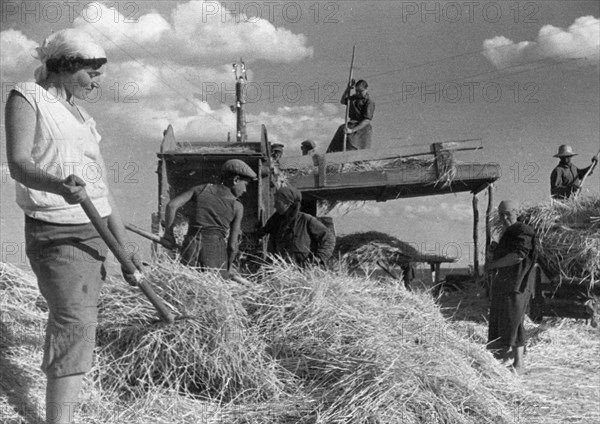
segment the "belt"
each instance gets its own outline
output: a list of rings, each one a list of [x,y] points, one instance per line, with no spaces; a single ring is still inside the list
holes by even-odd
[[[224,231],[217,229],[210,228],[206,228],[199,226],[193,226],[192,225],[191,230],[195,236],[196,235],[199,234],[204,237],[214,237],[225,238],[226,234]]]

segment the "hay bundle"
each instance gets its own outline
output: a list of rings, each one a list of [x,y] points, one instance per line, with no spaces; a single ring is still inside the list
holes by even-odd
[[[260,333],[267,337],[271,355],[295,377],[311,401],[305,414],[311,423],[395,423],[448,422],[458,423],[511,422],[511,418],[503,414],[502,403],[513,398],[517,389],[512,380],[489,356],[484,347],[465,340],[445,321],[430,298],[392,287],[382,286],[356,278],[315,270],[303,272],[278,266],[263,284],[253,301],[254,310],[251,316]]]
[[[453,262],[453,259],[437,255],[431,255],[423,254],[409,244],[389,235],[374,231],[355,233],[337,238],[335,253],[343,259],[351,269],[358,266],[365,265],[377,266],[377,260],[392,266],[398,266],[412,262]]]
[[[32,342],[43,341],[44,325],[43,319],[47,310],[47,304],[39,292],[35,278],[30,274],[10,265],[0,262],[0,306],[0,323],[2,330],[0,337],[0,345],[10,343],[12,334],[17,339],[21,337],[28,339]]]
[[[595,284],[600,278],[600,222],[597,218],[600,214],[600,197],[581,197],[564,201],[550,201],[520,210],[523,221],[532,226],[536,232],[538,244],[538,260],[549,274],[567,282],[571,279],[575,279],[582,283]]]
[[[42,359],[42,346],[44,341],[45,313],[39,306],[46,306],[41,302],[35,278],[30,274],[26,273],[11,265],[0,262],[0,418],[3,422],[20,423],[23,416],[29,422],[44,422],[39,416],[40,402],[44,395],[44,378],[39,366]]]
[[[461,332],[443,318],[430,296],[406,291],[359,278],[317,270],[301,270],[279,263],[266,271],[261,282],[251,292],[241,293],[213,274],[199,273],[169,263],[155,264],[146,273],[157,292],[181,313],[194,315],[197,319],[178,322],[170,326],[151,322],[157,315],[149,305],[122,282],[108,284],[103,293],[96,367],[84,390],[83,405],[78,414],[81,422],[182,423],[309,423],[314,424],[353,423],[510,423],[521,420],[511,412],[530,403],[531,398],[521,390],[511,374],[493,359],[480,342]],[[32,368],[30,356],[27,361],[11,362],[9,368],[25,376]],[[35,387],[34,404],[42,404],[43,394],[37,391],[44,377],[34,368],[37,379],[25,390]]]
[[[231,285],[216,274],[199,272],[170,261],[154,264],[146,274],[155,291],[183,317],[171,325],[156,322],[156,311],[130,288],[122,284],[108,286],[101,306],[98,333],[99,357],[98,378],[105,389],[127,393],[145,391],[155,388],[167,388],[221,400],[231,400],[241,396],[246,401],[255,401],[274,396],[281,390],[276,368],[269,366],[263,341],[248,329],[248,318]]]
[[[41,299],[35,278],[30,274],[24,272],[13,266],[0,262],[0,303],[4,305],[11,310],[25,312],[35,310],[40,305]]]
[[[527,420],[530,422],[563,423],[567,421],[583,423],[600,423],[600,408],[589,407],[598,403],[599,388],[598,371],[600,367],[600,339],[598,329],[584,323],[566,319],[556,321],[550,325],[541,325],[533,330],[528,347],[531,347],[527,364],[530,373],[523,382],[525,387],[538,395],[540,399],[538,406],[532,412],[540,418]],[[573,396],[571,390],[577,386],[578,396]]]

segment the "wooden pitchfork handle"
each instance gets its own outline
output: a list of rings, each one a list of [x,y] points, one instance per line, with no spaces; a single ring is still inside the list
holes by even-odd
[[[596,166],[598,162],[598,160],[592,160],[592,163],[585,174],[580,181],[578,190],[575,194],[576,198],[581,191],[582,191],[583,185],[588,176],[592,173]],[[594,157],[597,158],[600,154],[600,150]]]
[[[174,318],[160,297],[158,296],[144,279],[142,275],[125,252],[125,250],[115,238],[105,222],[100,215],[89,197],[86,196],[85,200],[80,204],[93,225],[101,237],[127,273],[134,275],[137,281],[137,285],[143,293],[156,309],[160,316],[166,323],[171,324],[174,322]]]
[[[350,95],[349,95],[347,100],[345,114],[344,132],[343,137],[343,147],[342,151],[345,152],[346,150],[346,144],[348,135],[346,133],[347,128],[348,130],[349,114],[350,101],[349,99]],[[352,80],[353,74],[353,67],[355,55],[355,46],[353,46],[352,56],[351,60],[351,64],[349,74],[348,86],[350,86]]]
[[[164,247],[168,249],[176,249],[177,247],[167,240],[157,235],[144,230],[132,224],[125,224],[125,228],[149,240],[160,244]],[[223,275],[226,273],[221,272],[222,277],[236,282],[244,286],[248,287],[252,287],[255,285],[250,281],[237,274],[232,273],[228,273],[228,275]]]

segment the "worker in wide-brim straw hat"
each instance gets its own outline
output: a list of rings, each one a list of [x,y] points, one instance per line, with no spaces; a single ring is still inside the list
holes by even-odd
[[[241,225],[243,214],[243,205],[237,199],[246,192],[249,183],[257,179],[257,175],[248,164],[238,159],[232,159],[225,162],[221,169],[221,182],[217,184],[202,184],[192,188],[172,199],[166,206],[165,239],[175,244],[176,240],[173,232],[177,211],[189,202],[193,200],[195,207],[188,226],[188,231],[182,245],[181,259],[183,264],[204,269],[220,269],[229,272],[238,250],[239,239],[241,235]]]
[[[300,211],[302,196],[298,190],[291,186],[284,186],[276,191],[274,198],[274,207],[276,211],[269,219],[263,228],[258,232],[260,238],[268,234],[269,238],[267,250],[270,254],[279,256],[286,260],[303,267],[313,264],[320,265],[326,265],[333,252],[335,245],[335,237],[324,224],[314,217]]]
[[[592,164],[588,167],[581,169],[577,168],[571,161],[572,157],[577,155],[570,145],[560,145],[557,153],[553,156],[560,159],[559,163],[552,172],[550,180],[551,184],[551,197],[555,199],[564,200],[576,194],[581,189],[580,184],[581,180],[587,173],[594,164],[598,162],[598,155],[592,156]]]
[[[316,143],[313,141],[309,139],[302,141],[300,148],[303,156],[309,155],[313,155],[315,153]]]
[[[488,324],[488,349],[492,350],[497,359],[506,360],[512,354],[514,361],[511,368],[520,374],[524,369],[523,357],[525,342],[524,318],[533,289],[533,267],[535,260],[535,233],[531,227],[517,220],[518,216],[518,205],[515,201],[503,200],[498,207],[498,213],[503,230],[499,241],[486,260],[485,269],[492,274],[492,282],[490,294],[490,306]]]

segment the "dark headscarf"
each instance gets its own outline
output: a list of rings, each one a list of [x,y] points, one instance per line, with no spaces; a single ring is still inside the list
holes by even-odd
[[[295,188],[291,186],[284,186],[277,190],[275,196],[283,199],[291,203],[291,205],[282,217],[280,224],[280,237],[293,237],[293,230],[296,219],[300,210],[302,197],[301,193]]]

